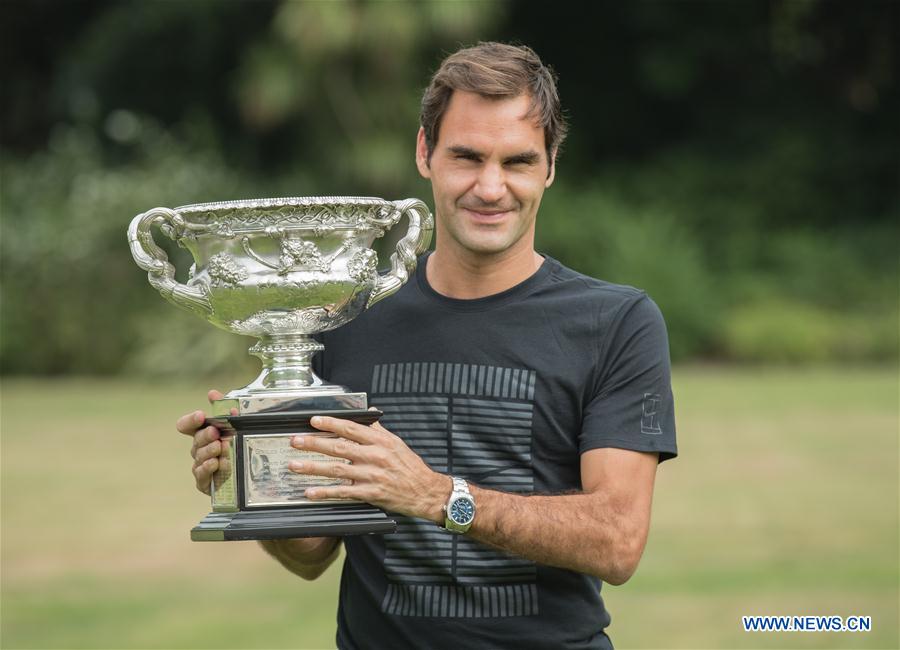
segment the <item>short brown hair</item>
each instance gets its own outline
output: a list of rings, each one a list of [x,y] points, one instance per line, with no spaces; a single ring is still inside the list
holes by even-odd
[[[457,51],[444,59],[423,95],[420,119],[424,131],[429,161],[437,141],[441,120],[454,90],[473,92],[486,98],[497,99],[513,98],[527,93],[531,99],[531,106],[528,113],[544,130],[548,167],[553,165],[553,153],[558,150],[566,136],[567,126],[561,107],[556,84],[556,74],[549,66],[545,66],[533,50],[525,46],[517,46],[494,42],[480,42],[475,46]]]

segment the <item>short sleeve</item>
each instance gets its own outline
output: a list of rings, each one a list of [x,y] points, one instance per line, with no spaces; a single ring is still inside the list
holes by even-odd
[[[677,456],[675,425],[668,340],[664,319],[657,305],[644,294],[623,305],[606,326],[598,355],[594,393],[584,410],[579,444],[581,453],[594,448],[612,447],[645,452],[658,452],[660,462]]]

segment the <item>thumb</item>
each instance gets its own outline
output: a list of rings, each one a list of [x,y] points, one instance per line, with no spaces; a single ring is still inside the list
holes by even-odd
[[[224,399],[224,394],[217,390],[212,389],[208,391],[208,400],[211,404],[212,402]],[[230,408],[230,414],[234,416],[239,415],[239,410],[236,408]]]

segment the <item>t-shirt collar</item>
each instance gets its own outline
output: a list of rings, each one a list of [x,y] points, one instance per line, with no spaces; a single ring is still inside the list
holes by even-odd
[[[530,276],[518,284],[501,292],[480,298],[470,299],[461,299],[448,297],[437,292],[429,283],[427,279],[426,268],[430,250],[419,258],[416,269],[416,281],[418,288],[423,295],[445,308],[457,311],[486,311],[516,301],[528,295],[544,282],[558,263],[548,255],[543,255],[544,261],[538,269]]]

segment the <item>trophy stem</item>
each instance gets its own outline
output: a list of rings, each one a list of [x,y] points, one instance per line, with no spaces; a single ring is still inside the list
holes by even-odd
[[[268,392],[285,391],[295,391],[299,389],[327,389],[333,385],[325,382],[314,373],[311,366],[312,357],[318,352],[324,349],[324,345],[304,334],[265,335],[249,349],[249,353],[261,359],[263,368],[259,376],[243,390],[249,392],[264,391]],[[334,386],[335,390],[340,390],[339,386]]]
[[[251,354],[261,359],[263,368],[254,381],[243,387],[229,391],[222,399],[213,402],[213,413],[217,415],[227,415],[236,409],[241,414],[306,411],[355,410],[367,408],[367,397],[365,392],[352,392],[346,387],[324,381],[313,372],[311,362],[314,355],[324,349],[324,345],[304,334],[279,334],[259,336],[260,340],[248,350]]]

